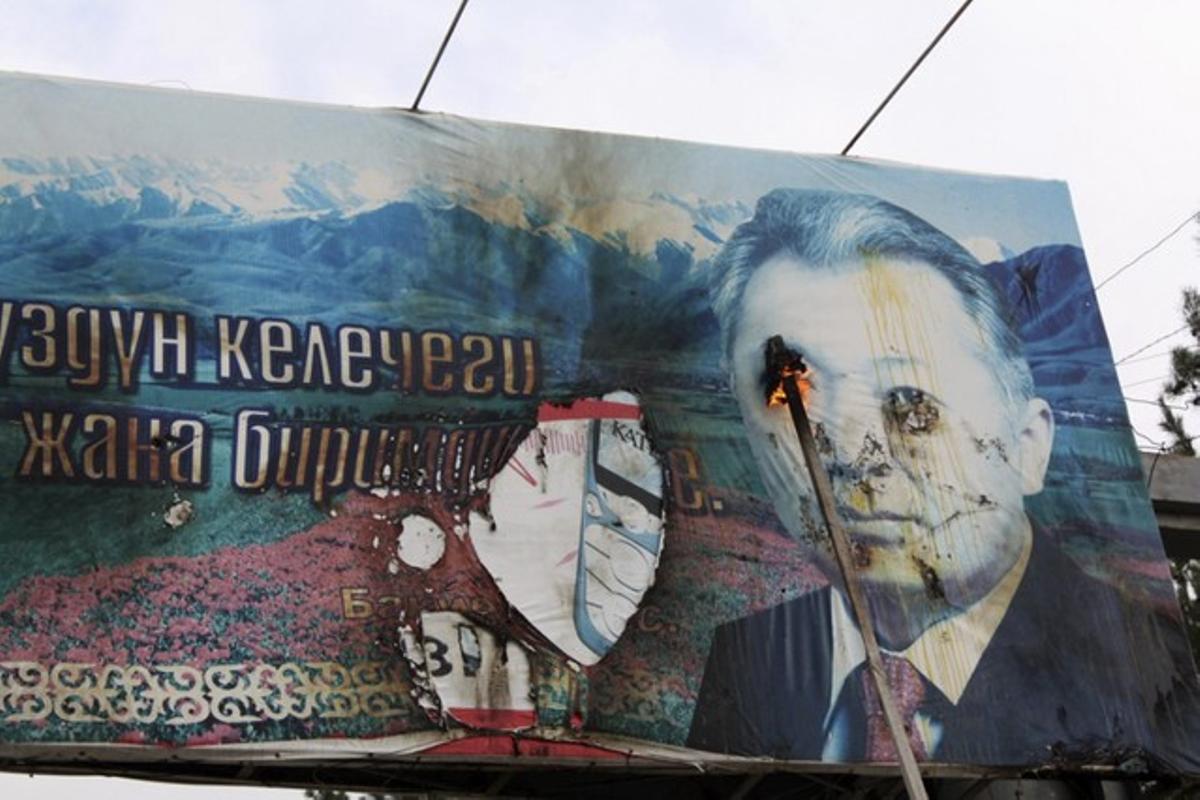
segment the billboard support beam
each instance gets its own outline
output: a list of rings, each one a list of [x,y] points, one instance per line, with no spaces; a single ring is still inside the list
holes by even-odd
[[[830,480],[821,463],[797,380],[808,372],[800,356],[785,345],[781,336],[775,335],[768,340],[765,350],[767,385],[773,389],[782,386],[786,401],[823,518],[830,535],[839,569],[863,640],[868,666],[878,693],[888,728],[895,745],[906,790],[911,800],[928,800],[909,738],[889,685],[869,606],[854,566],[848,537],[840,521]]]

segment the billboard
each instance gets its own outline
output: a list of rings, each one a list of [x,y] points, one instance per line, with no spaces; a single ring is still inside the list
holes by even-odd
[[[0,580],[0,756],[263,761],[290,752],[457,759],[525,756],[591,763],[882,765],[896,761],[790,419],[766,377],[765,344],[776,335],[804,360],[799,382],[914,752],[928,764],[1023,770],[1043,766],[1198,771],[1197,682],[1065,185],[827,156],[807,156],[487,123],[450,116],[324,107],[5,74],[0,88]]]

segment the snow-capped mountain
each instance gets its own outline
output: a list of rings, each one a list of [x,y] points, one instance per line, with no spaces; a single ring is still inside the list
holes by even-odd
[[[718,203],[660,193],[644,197],[610,197],[586,201],[560,196],[536,196],[505,183],[485,187],[465,181],[434,187],[379,171],[350,167],[342,163],[275,162],[253,167],[218,161],[181,161],[159,157],[0,158],[0,238],[10,241],[96,230],[125,223],[205,225],[299,216],[353,216],[393,202],[412,200],[427,208],[466,207],[488,221],[531,232],[547,234],[567,244],[577,232],[624,248],[641,255],[654,255],[664,239],[681,246],[697,258],[708,257],[739,223],[751,216],[750,206],[741,202]]]
[[[339,164],[278,163],[249,168],[221,162],[180,162],[165,158],[137,157],[80,157],[40,159],[0,157],[0,229],[8,240],[100,228],[125,222],[157,220],[193,220],[202,217],[244,218],[308,213],[352,212],[403,194],[407,188],[374,173],[362,174]]]

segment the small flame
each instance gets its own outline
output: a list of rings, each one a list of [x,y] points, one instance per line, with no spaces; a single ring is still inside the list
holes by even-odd
[[[767,405],[771,407],[783,405],[787,403],[784,381],[794,381],[798,389],[803,403],[807,406],[812,386],[811,381],[811,370],[807,368],[800,370],[786,365],[781,371],[780,380],[772,389],[767,399]]]
[[[811,386],[811,372],[799,351],[788,346],[781,335],[774,335],[767,340],[764,347],[764,361],[766,380],[765,400],[769,407],[787,404],[787,381],[794,381],[802,403],[807,407]]]

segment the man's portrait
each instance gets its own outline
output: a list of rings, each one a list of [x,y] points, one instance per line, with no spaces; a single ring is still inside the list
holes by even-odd
[[[1176,627],[1161,625],[1076,565],[1026,514],[1025,499],[1041,492],[1055,437],[1053,410],[1037,393],[1006,303],[979,261],[954,240],[919,217],[876,196],[779,188],[759,199],[753,218],[736,229],[713,261],[709,294],[720,325],[730,380],[763,481],[783,525],[824,571],[829,587],[716,628],[691,727],[689,746],[729,754],[826,761],[895,761],[895,752],[865,668],[862,639],[849,605],[787,407],[767,403],[765,343],[778,334],[808,367],[798,381],[885,657],[885,669],[918,759],[991,764],[1041,764],[1061,741],[1108,747],[1155,740],[1155,700],[1195,683],[1191,675],[1134,675],[1128,643],[1170,651],[1156,661],[1167,665],[1187,650]]]

